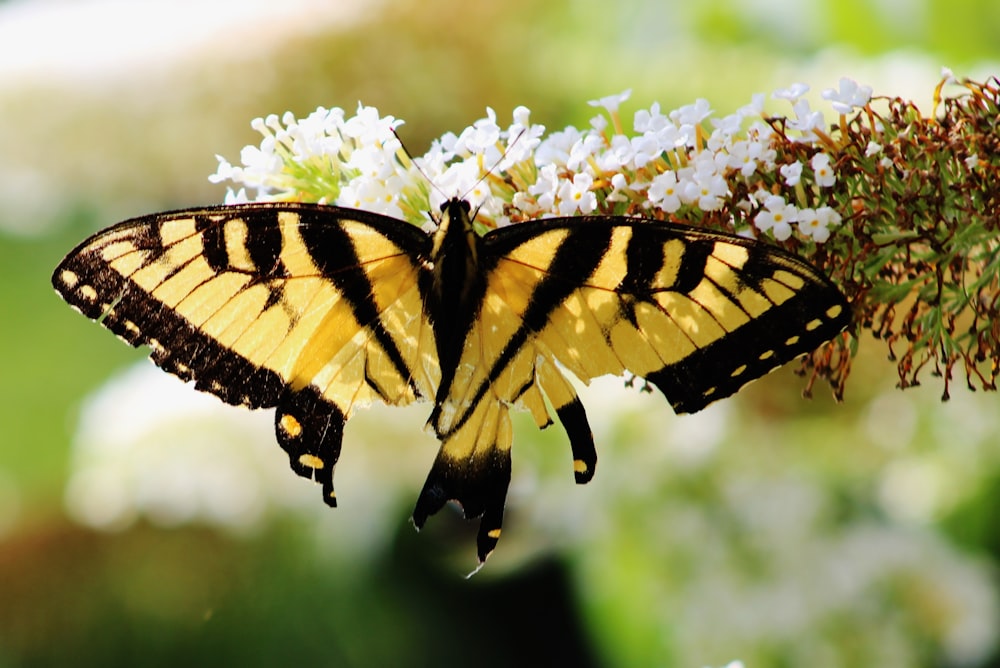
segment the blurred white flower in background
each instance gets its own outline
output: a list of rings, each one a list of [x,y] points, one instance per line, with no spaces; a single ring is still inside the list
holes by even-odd
[[[275,442],[273,410],[253,411],[232,407],[177,380],[144,361],[111,379],[85,402],[74,441],[70,474],[64,501],[71,519],[98,530],[124,530],[141,518],[159,525],[203,524],[239,534],[252,533],[273,517],[294,515],[323,525],[324,541],[349,554],[367,554],[395,534],[434,455],[433,440],[421,434],[422,418],[405,409],[395,409],[388,420],[376,409],[348,427],[336,484],[341,508],[329,509],[322,501],[319,486],[291,472],[287,456]],[[363,429],[368,438],[358,438],[354,429]]]

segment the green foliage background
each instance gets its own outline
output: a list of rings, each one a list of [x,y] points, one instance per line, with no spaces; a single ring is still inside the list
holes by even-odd
[[[401,135],[415,154],[444,131],[459,131],[492,106],[503,120],[521,103],[550,128],[585,124],[595,111],[585,101],[632,87],[626,114],[657,100],[667,109],[704,97],[725,114],[753,94],[804,79],[820,90],[844,75],[875,85],[877,94],[929,94],[942,63],[961,74],[997,71],[1000,5],[986,1],[760,3],[563,0],[547,3],[394,0],[344,28],[324,25],[261,50],[192,52],[145,72],[88,81],[0,79],[0,260],[0,667],[59,665],[287,664],[292,661],[322,665],[491,665],[698,666],[742,658],[750,666],[841,665],[961,665],[962,656],[945,651],[939,619],[950,614],[919,569],[937,567],[940,551],[975,565],[991,583],[1000,555],[998,397],[960,393],[948,404],[939,404],[934,384],[896,396],[884,350],[865,340],[842,406],[818,389],[811,403],[798,399],[802,381],[787,368],[753,385],[727,408],[723,440],[695,465],[661,454],[679,447],[660,433],[683,434],[665,403],[638,399],[605,415],[598,394],[587,405],[608,427],[594,486],[576,489],[569,480],[561,435],[518,424],[515,475],[535,481],[530,494],[517,495],[496,561],[470,582],[461,578],[473,558],[469,527],[442,514],[418,537],[406,521],[413,495],[392,507],[394,534],[386,546],[349,557],[317,547],[316,528],[297,514],[278,515],[253,534],[238,536],[192,524],[164,528],[145,520],[112,535],[83,528],[66,518],[62,500],[81,403],[111,375],[143,357],[72,313],[51,293],[49,274],[62,255],[94,230],[131,215],[221,200],[221,190],[206,183],[217,152],[235,160],[241,146],[258,141],[248,120],[287,109],[303,116],[318,105],[352,108],[358,100],[407,120]],[[794,635],[745,633],[731,613],[745,587],[786,588],[794,606],[810,606],[806,573],[824,557],[821,547],[861,526],[933,538],[930,545],[860,598]],[[780,485],[820,491],[818,513],[794,536],[744,522],[730,492],[749,488],[751,500]],[[887,472],[903,462],[926,472],[929,508],[903,519],[886,505]],[[688,594],[718,568],[717,642],[700,642]],[[572,506],[585,509],[555,541],[531,504]],[[368,437],[373,420],[346,447],[371,448],[389,462],[396,446]],[[979,652],[970,663],[1000,666],[996,652]],[[878,435],[900,430],[913,435],[897,446]],[[898,406],[909,421],[897,424],[886,406]],[[682,531],[690,517],[701,518],[693,535]],[[395,483],[375,478],[365,482],[377,488]],[[410,476],[418,487],[426,468]],[[899,74],[917,72],[918,85]]]

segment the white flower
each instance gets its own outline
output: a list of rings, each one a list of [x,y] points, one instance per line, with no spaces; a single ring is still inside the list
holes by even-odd
[[[693,104],[685,105],[670,113],[669,118],[678,125],[682,126],[686,125],[695,126],[699,125],[704,119],[711,115],[712,111],[711,107],[706,99],[699,98]]]
[[[668,117],[660,113],[660,107],[659,103],[653,103],[649,110],[639,110],[635,112],[633,126],[635,132],[642,133],[650,132],[655,133],[672,124]]]
[[[972,154],[964,159],[964,163],[970,171],[974,169],[980,165],[980,160],[978,154]]]
[[[554,208],[554,204],[559,182],[556,165],[550,163],[541,167],[538,171],[538,175],[535,183],[528,187],[528,193],[536,198],[538,208],[545,211],[552,211]]]
[[[780,173],[785,180],[786,185],[790,187],[796,186],[800,181],[803,165],[799,162],[782,165],[780,168]]]
[[[726,166],[733,169],[738,169],[744,177],[749,177],[756,171],[757,165],[757,160],[760,156],[761,150],[760,144],[744,140],[740,140],[733,143],[728,150],[728,155]]]
[[[628,89],[616,95],[611,95],[595,100],[588,101],[588,105],[595,107],[602,107],[610,113],[616,113],[621,103],[627,100],[631,94],[631,89]]]
[[[630,189],[627,179],[623,173],[617,173],[612,176],[611,180],[612,190],[605,198],[606,201],[627,201],[627,197],[623,194],[623,190]]]
[[[720,119],[711,119],[711,123],[716,132],[727,138],[731,137],[739,132],[742,126],[743,120],[743,116],[738,113],[734,113]]]
[[[802,136],[796,141],[809,142],[815,142],[818,138],[815,132],[824,130],[825,123],[822,112],[812,110],[807,100],[802,99],[794,103],[793,110],[795,113],[795,118],[788,120],[788,127],[802,133]]]
[[[593,183],[593,177],[586,173],[579,173],[573,176],[572,182],[565,180],[561,182],[558,193],[559,199],[558,214],[566,216],[579,212],[584,214],[591,213],[596,207],[596,195],[589,190]]]
[[[356,115],[344,121],[341,127],[341,132],[344,136],[355,139],[358,145],[366,145],[377,146],[393,137],[392,130],[401,123],[391,116],[381,117],[375,107],[364,106],[359,103]]]
[[[834,110],[841,114],[849,114],[856,108],[864,107],[870,101],[873,90],[871,86],[861,86],[850,78],[842,77],[839,82],[839,89],[825,89],[821,94],[823,98],[831,101]]]
[[[776,89],[772,94],[773,99],[786,99],[796,103],[810,88],[808,84],[802,83],[794,83],[787,88],[781,89]]]
[[[357,177],[343,187],[337,200],[338,204],[354,208],[362,209],[399,218],[403,216],[398,204],[398,195],[402,189],[399,177],[388,179]]]
[[[594,133],[588,133],[580,138],[571,148],[565,162],[566,167],[571,171],[579,171],[586,168],[589,161],[595,157],[605,146],[605,140],[600,134]]]
[[[686,181],[683,192],[685,200],[697,203],[698,207],[704,211],[713,211],[721,208],[725,197],[729,194],[728,184],[723,176],[714,169],[714,165],[704,160],[690,180]]]
[[[228,205],[248,203],[250,201],[245,189],[246,188],[241,188],[237,191],[235,191],[231,188],[227,188],[227,191],[223,201],[224,204]]]
[[[765,197],[764,208],[758,211],[754,219],[755,226],[762,231],[771,231],[775,238],[780,241],[788,240],[792,233],[791,224],[797,220],[798,212],[794,206],[786,203],[782,197],[775,195]]]
[[[830,235],[829,227],[841,223],[841,217],[835,210],[827,206],[818,209],[806,208],[799,210],[797,224],[801,233],[810,237],[819,244],[828,240]]]
[[[754,93],[751,98],[751,102],[739,109],[737,113],[743,117],[760,116],[763,112],[765,101],[765,95],[762,93]]]
[[[810,162],[812,168],[814,172],[816,183],[821,187],[830,187],[834,185],[836,181],[836,177],[830,163],[831,157],[825,153],[817,153],[812,158]]]
[[[459,135],[455,144],[455,152],[461,155],[484,155],[489,162],[495,162],[500,157],[498,146],[501,130],[497,124],[495,111],[491,108],[486,108],[487,116],[476,121]]]
[[[869,141],[866,147],[865,154],[866,157],[871,157],[880,153],[883,147],[875,141]]]
[[[644,135],[639,137],[633,137],[630,142],[631,160],[631,165],[638,169],[640,169],[660,155],[662,151],[659,143],[654,136],[648,135]]]
[[[570,151],[583,135],[576,127],[568,126],[564,130],[553,132],[540,143],[535,153],[535,162],[539,167],[550,164],[565,165],[569,158]]]
[[[291,113],[287,113],[283,118],[286,130],[293,154],[296,159],[302,160],[318,156],[338,156],[344,139],[339,132],[339,125],[343,121],[344,113],[342,109],[337,108],[330,110],[320,107],[304,119],[297,121]]]
[[[647,191],[647,198],[656,207],[668,213],[674,213],[681,207],[681,201],[679,196],[677,175],[674,171],[668,170],[656,176],[651,182]]]
[[[536,216],[542,212],[536,200],[527,192],[519,191],[513,194],[511,205],[515,208],[528,216]]]
[[[513,122],[507,131],[506,138],[507,142],[505,150],[505,157],[497,167],[499,171],[504,171],[513,165],[531,159],[533,154],[541,142],[541,138],[544,133],[545,127],[539,124],[530,125],[530,110],[523,106],[518,106],[513,113]]]

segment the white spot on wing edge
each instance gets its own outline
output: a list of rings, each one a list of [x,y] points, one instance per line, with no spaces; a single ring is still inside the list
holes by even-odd
[[[74,288],[77,284],[79,280],[79,276],[74,272],[68,269],[64,269],[59,276],[61,283],[68,288]]]

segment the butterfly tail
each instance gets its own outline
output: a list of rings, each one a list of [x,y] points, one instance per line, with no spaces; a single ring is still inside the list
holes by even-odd
[[[335,405],[323,399],[315,389],[309,386],[300,390],[287,389],[280,399],[276,413],[276,433],[279,443],[288,455],[291,468],[300,476],[313,479],[322,484],[324,501],[331,507],[336,507],[336,496],[333,486],[333,472],[341,450],[343,431],[346,420],[342,411]]]
[[[496,546],[500,536],[506,497],[511,475],[510,451],[512,432],[507,406],[497,402],[481,402],[468,420],[453,432],[442,437],[442,445],[415,506],[412,519],[417,529],[422,528],[429,516],[435,514],[450,500],[456,501],[462,508],[467,519],[481,517],[477,541],[478,558],[482,564]]]

